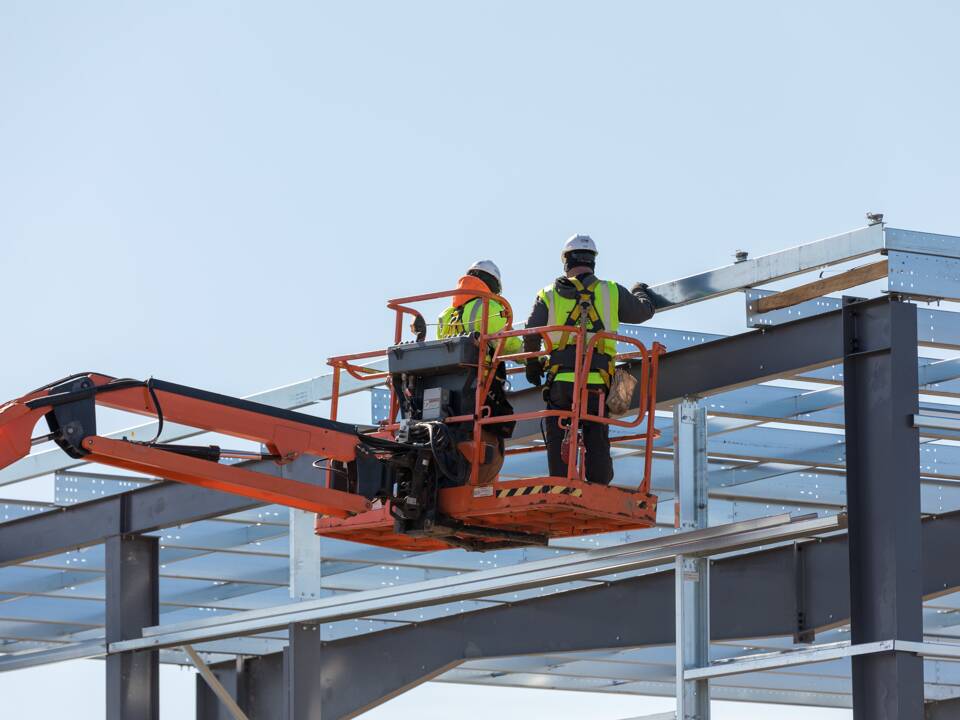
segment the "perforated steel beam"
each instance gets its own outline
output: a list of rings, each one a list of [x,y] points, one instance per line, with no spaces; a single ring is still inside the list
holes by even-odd
[[[27,517],[0,524],[0,566],[34,559],[104,542],[106,538],[114,535],[143,533],[255,508],[263,504],[245,497],[203,489],[179,483],[164,482],[121,494]],[[282,467],[271,461],[252,462],[248,467],[258,472],[291,479],[313,480],[317,474],[308,459],[303,458]]]
[[[841,312],[835,311],[766,329],[752,331],[668,352],[660,358],[657,398],[659,405],[670,405],[686,395],[705,396],[774,378],[801,373],[836,364],[843,356]],[[516,412],[529,412],[544,408],[540,389],[531,388],[513,393],[510,398]],[[518,423],[514,438],[539,436],[539,422],[525,421]],[[633,371],[639,375],[639,365],[633,362]]]

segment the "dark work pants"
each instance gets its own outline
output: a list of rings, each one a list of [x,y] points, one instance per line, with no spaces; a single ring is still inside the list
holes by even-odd
[[[586,454],[585,461],[585,477],[588,482],[606,485],[610,483],[614,475],[610,454],[609,425],[589,422],[581,423]],[[559,417],[545,417],[545,430],[549,470],[551,476],[567,477],[567,458],[562,455],[561,449],[565,430],[559,426]],[[548,409],[570,410],[572,405],[574,384],[570,382],[553,382],[546,399]],[[590,385],[588,395],[588,413],[596,415],[599,410],[599,397],[598,390],[605,390],[605,385]]]

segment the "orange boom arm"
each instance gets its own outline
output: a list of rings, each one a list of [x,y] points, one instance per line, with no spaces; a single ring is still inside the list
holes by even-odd
[[[198,428],[262,443],[271,458],[281,465],[305,455],[348,463],[355,461],[360,435],[356,426],[153,379],[146,381],[127,380],[91,373],[69,377],[0,406],[0,469],[28,455],[32,445],[52,439],[70,456],[147,474],[338,517],[346,517],[368,510],[372,504],[363,495],[272,476],[219,462],[220,448],[110,439],[96,435],[96,405],[127,411]],[[45,417],[51,433],[37,438],[31,436],[40,417]]]

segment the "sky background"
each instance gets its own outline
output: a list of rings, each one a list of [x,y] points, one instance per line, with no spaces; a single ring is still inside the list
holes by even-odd
[[[883,210],[893,226],[958,234],[960,7],[950,2],[470,2],[239,2],[0,2],[0,305],[4,309],[0,397],[10,397],[73,371],[92,370],[131,377],[155,376],[240,396],[321,373],[326,356],[380,347],[391,328],[384,299],[448,287],[475,258],[490,257],[502,266],[506,294],[524,318],[536,291],[559,273],[559,246],[572,232],[590,232],[600,247],[598,274],[624,283],[664,281],[727,263],[739,248],[757,255],[861,226],[866,210]],[[102,716],[101,665],[83,662],[0,677],[5,704],[27,692],[33,717],[52,717],[59,702],[78,720]],[[486,690],[467,703],[431,684],[370,714],[370,718],[406,718],[403,707],[456,708],[463,719],[509,714],[520,702],[515,691]],[[741,297],[658,317],[653,323],[721,333],[744,329]],[[189,717],[191,674],[174,669],[164,675],[164,718]],[[539,695],[524,717],[583,717],[563,695]],[[666,709],[665,701],[625,701],[585,715],[609,720]],[[846,717],[845,713],[775,711],[782,717]],[[770,709],[737,709],[722,717],[770,717]]]

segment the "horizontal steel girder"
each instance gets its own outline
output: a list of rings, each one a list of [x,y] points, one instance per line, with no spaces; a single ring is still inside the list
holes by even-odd
[[[526,654],[559,653],[673,644],[674,640],[674,593],[672,570],[630,579],[332,642],[323,642],[318,632],[309,655],[314,666],[315,686],[310,690],[322,705],[324,718],[350,717],[466,661]],[[789,635],[799,631],[821,631],[847,624],[849,613],[846,535],[835,536],[770,550],[715,560],[711,566],[711,633],[713,641]],[[960,567],[943,553],[928,553],[924,558],[923,593],[930,597],[960,587]],[[954,513],[923,522],[923,543],[929,547],[948,547],[960,541],[960,513]],[[609,608],[633,608],[631,612],[610,613]]]

